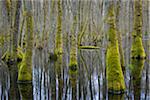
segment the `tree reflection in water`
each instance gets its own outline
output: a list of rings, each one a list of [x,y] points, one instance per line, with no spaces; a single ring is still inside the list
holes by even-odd
[[[10,86],[10,79],[8,66],[2,61],[0,59],[0,100],[8,100],[8,94]]]

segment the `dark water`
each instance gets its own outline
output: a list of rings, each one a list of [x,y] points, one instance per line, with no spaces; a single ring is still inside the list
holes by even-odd
[[[62,61],[61,63],[61,58],[57,61],[56,62],[52,61],[49,61],[47,53],[47,51],[43,49],[44,50],[33,50],[33,80],[31,84],[17,84],[17,65],[8,66],[1,61],[0,64],[0,100],[74,100],[72,99],[81,100],[150,100],[150,76],[149,65],[148,60],[142,61],[131,61],[129,55],[125,56],[126,60],[126,72],[125,76],[126,88],[126,93],[121,95],[117,95],[109,94],[107,92],[106,80],[105,67],[105,51],[104,49],[96,50],[79,50],[78,53],[78,73],[73,76],[70,76],[68,70],[69,70],[68,66],[69,62],[69,52],[66,50],[64,54],[62,54]],[[137,68],[135,72],[130,70],[130,66],[136,66],[133,68]],[[68,80],[72,80],[71,82]]]

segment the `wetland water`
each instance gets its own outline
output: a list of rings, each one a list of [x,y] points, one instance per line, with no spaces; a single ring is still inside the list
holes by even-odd
[[[63,54],[62,55],[62,62],[57,60],[56,62],[48,60],[47,50],[41,50],[35,49],[33,53],[33,78],[32,83],[26,84],[18,84],[17,81],[17,65],[8,66],[3,62],[1,60],[0,67],[0,94],[1,100],[56,100],[61,100],[59,99],[66,100],[73,100],[71,99],[75,98],[78,100],[150,100],[149,77],[150,79],[148,60],[138,61],[131,61],[129,55],[126,59],[130,59],[128,60],[129,64],[126,64],[125,80],[126,84],[126,93],[122,95],[118,95],[108,94],[107,91],[106,79],[105,70],[105,50],[101,49],[93,50],[78,50],[78,72],[74,76],[70,76],[68,70],[69,57],[69,53],[67,51]],[[130,70],[131,65],[137,67],[137,70],[132,72]],[[72,80],[71,82],[68,80]],[[73,87],[76,86],[76,88]]]
[[[137,4],[132,2],[135,0],[16,0],[18,1],[22,1],[22,5],[12,0],[1,0],[0,5],[1,12],[0,15],[0,59],[4,54],[5,52],[9,51],[8,53],[16,52],[17,47],[17,43],[24,50],[32,51],[32,82],[26,83],[17,83],[18,71],[18,64],[12,64],[8,65],[0,60],[0,100],[150,100],[150,37],[149,18],[150,6],[149,0],[144,0],[138,5],[143,5],[143,7],[137,6]],[[118,36],[117,38],[122,37],[119,41],[123,48],[125,61],[125,71],[124,76],[126,88],[126,92],[124,94],[120,95],[109,94],[107,90],[106,69],[106,49],[108,45],[108,42],[112,42],[117,39],[113,35],[117,32]],[[138,37],[137,40],[140,41],[139,46],[143,37],[143,43],[147,58],[144,60],[140,60],[132,59],[130,54],[132,41],[131,35]],[[76,43],[77,42],[78,46],[97,46],[99,49],[78,49],[77,58],[78,65],[77,68],[73,66],[69,68],[70,51],[71,51],[70,47],[74,47],[75,50]],[[58,48],[63,44],[62,48],[57,52],[59,56],[53,58],[58,61],[48,59],[51,51],[53,56],[53,51]],[[115,14],[113,14],[114,11],[109,10],[111,3],[108,1],[115,1]],[[115,26],[114,16],[116,16],[116,24]],[[60,54],[63,47],[63,52],[64,53]],[[77,40],[74,44],[72,41]],[[113,28],[117,25],[117,29]],[[110,12],[107,17],[107,12]],[[113,34],[108,34],[112,31]],[[34,44],[34,47],[30,44]],[[34,2],[27,2],[32,1]]]

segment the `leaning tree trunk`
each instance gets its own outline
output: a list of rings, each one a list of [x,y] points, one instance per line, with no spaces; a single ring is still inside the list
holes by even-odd
[[[132,42],[131,53],[131,57],[134,59],[144,59],[146,57],[142,42],[142,0],[135,0],[134,3],[134,32],[132,34]]]
[[[108,92],[114,93],[118,94],[124,92],[125,88],[125,84],[123,74],[121,67],[120,58],[119,51],[118,42],[116,34],[117,34],[116,31],[115,17],[114,8],[113,2],[109,2],[110,4],[108,8],[107,18],[108,18],[106,23],[108,24],[108,30],[109,42],[107,50],[106,61],[106,72],[107,80]]]

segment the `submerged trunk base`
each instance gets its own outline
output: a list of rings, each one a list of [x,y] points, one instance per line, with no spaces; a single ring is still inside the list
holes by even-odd
[[[118,95],[126,93],[127,92],[123,89],[124,90],[118,90],[108,89],[108,93],[110,94],[114,94]]]

